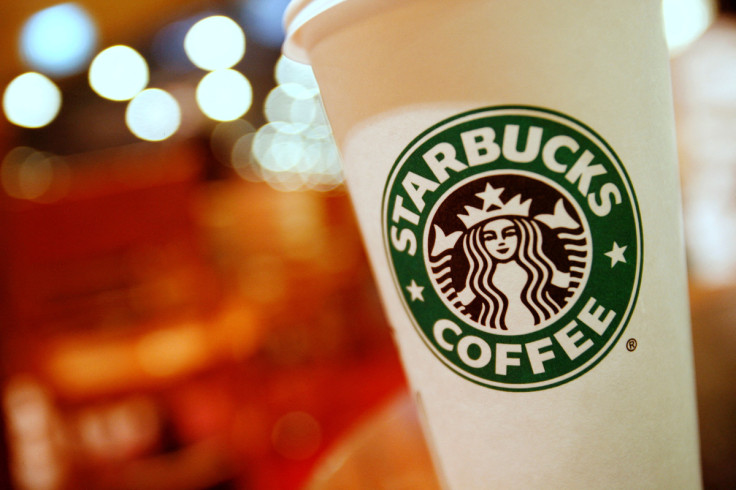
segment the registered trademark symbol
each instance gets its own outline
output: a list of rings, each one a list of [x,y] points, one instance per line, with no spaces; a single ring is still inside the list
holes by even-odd
[[[626,347],[628,351],[632,352],[635,350],[636,350],[638,344],[636,339],[632,338],[628,340],[626,344]]]

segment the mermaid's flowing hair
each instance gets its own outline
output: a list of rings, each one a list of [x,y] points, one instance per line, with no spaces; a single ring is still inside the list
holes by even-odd
[[[527,273],[529,279],[525,285],[519,298],[531,313],[534,319],[535,325],[550,318],[562,308],[549,294],[548,287],[551,283],[554,266],[542,249],[542,232],[537,223],[530,219],[519,217],[508,217],[517,230],[518,244],[516,252],[513,258]],[[483,229],[488,220],[473,227],[464,235],[462,246],[469,265],[467,285],[480,301],[481,306],[476,321],[481,324],[490,328],[506,330],[505,317],[508,310],[509,300],[493,283],[492,279],[496,269],[496,262],[485,246],[483,235]]]

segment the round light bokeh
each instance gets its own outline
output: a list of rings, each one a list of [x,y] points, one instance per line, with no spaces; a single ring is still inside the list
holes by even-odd
[[[16,147],[7,153],[0,166],[0,181],[6,194],[17,199],[42,200],[49,202],[62,196],[65,191],[64,187],[68,182],[68,170],[61,159],[50,154],[27,147]]]
[[[264,180],[262,173],[262,169],[253,155],[253,143],[257,132],[253,131],[242,135],[236,140],[232,146],[230,154],[230,165],[243,180],[259,182]]]
[[[671,54],[675,55],[680,53],[706,31],[715,18],[716,8],[714,0],[664,0],[662,5],[664,18],[666,39]]]
[[[318,97],[300,85],[295,83],[285,83],[277,86],[269,93],[264,103],[264,112],[267,119],[272,122],[282,121],[307,125],[311,124],[321,111],[320,101]]]
[[[239,25],[229,17],[223,16],[210,16],[199,21],[192,26],[187,33],[184,40],[184,49],[189,59],[195,66],[208,71],[230,68],[239,62],[244,55],[246,44],[245,35]]]
[[[343,181],[339,154],[323,109],[318,87],[311,68],[281,56],[277,62],[274,73],[278,85],[267,94],[263,109],[268,123],[258,129],[256,133],[245,135],[237,141],[233,148],[231,166],[246,180],[263,180],[272,187],[281,191],[312,190],[327,191],[339,186]]]
[[[54,76],[70,75],[83,70],[94,50],[97,38],[97,29],[88,12],[76,3],[63,3],[39,11],[30,17],[22,26],[19,43],[21,59],[32,69]]]
[[[39,128],[47,125],[54,120],[60,111],[62,99],[60,90],[53,81],[40,73],[28,72],[17,77],[10,82],[3,95],[2,105],[6,118],[12,123],[21,127],[34,128]]]
[[[272,122],[261,127],[256,133],[251,146],[252,158],[259,164],[260,177],[276,189],[288,191],[305,189],[328,190],[338,186],[342,181],[342,176],[339,155],[329,132],[315,131],[310,127],[305,128],[304,124],[298,124],[283,122]]]
[[[99,53],[92,62],[89,71],[89,82],[92,89],[102,97],[116,101],[130,100],[146,88],[149,80],[149,69],[146,61],[135,49],[122,45],[117,45],[108,48]]]
[[[231,121],[244,115],[252,106],[253,94],[251,84],[243,74],[231,69],[224,69],[211,72],[204,76],[197,86],[196,95],[197,104],[206,116],[217,121]]]
[[[289,95],[296,98],[305,98],[319,95],[319,89],[312,70],[308,65],[295,62],[282,55],[278,60],[275,67],[275,78],[278,84],[286,85],[286,90],[294,92]]]
[[[181,109],[175,98],[167,92],[161,89],[146,89],[140,93],[128,103],[125,116],[126,125],[133,134],[141,139],[149,141],[161,141],[167,139],[175,133],[181,124]]]
[[[273,122],[263,126],[257,131],[253,143],[253,153],[262,167],[273,172],[285,172],[296,168],[303,156],[305,146],[301,133],[302,127],[284,122]]]

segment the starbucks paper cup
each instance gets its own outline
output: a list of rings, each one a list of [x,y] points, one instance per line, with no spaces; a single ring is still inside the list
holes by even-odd
[[[446,488],[699,488],[700,482],[688,305],[668,56],[663,34],[660,2],[656,0],[376,0],[295,1],[287,12],[286,55],[312,65],[344,163],[344,172],[372,266],[435,461],[437,472]]]

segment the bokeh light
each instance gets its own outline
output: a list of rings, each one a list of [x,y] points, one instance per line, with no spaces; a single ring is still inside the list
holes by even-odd
[[[244,55],[246,46],[245,34],[239,25],[229,17],[217,15],[205,18],[195,23],[187,33],[184,40],[184,49],[191,62],[199,68],[210,71],[232,67],[240,61]]]
[[[108,48],[99,53],[92,62],[89,71],[89,82],[92,89],[102,97],[117,101],[130,100],[147,87],[149,79],[149,70],[145,59],[133,48],[122,45],[116,45]]]
[[[243,134],[233,145],[231,155],[231,165],[241,177],[247,180],[261,180],[280,191],[312,190],[327,191],[339,186],[343,181],[340,157],[324,112],[318,87],[312,71],[308,66],[294,62],[282,56],[277,62],[274,73],[278,85],[267,94],[263,110],[268,122],[254,133]]]
[[[253,153],[263,168],[273,172],[286,172],[296,168],[304,153],[305,143],[301,134],[303,130],[302,126],[285,122],[273,122],[263,126],[257,131],[253,144]]]
[[[151,141],[161,141],[167,139],[175,133],[181,124],[181,110],[179,104],[173,96],[164,90],[155,88],[142,91],[128,103],[125,116],[126,124],[131,132],[140,139]]]
[[[9,83],[3,95],[2,105],[6,118],[12,123],[21,127],[34,128],[39,128],[47,125],[55,119],[61,109],[61,92],[54,82],[42,74],[34,72],[28,72],[17,77]]]
[[[257,132],[254,130],[251,132],[243,133],[234,143],[231,148],[230,155],[230,165],[242,179],[254,182],[260,182],[264,180],[262,169],[255,158],[253,152],[253,143]]]
[[[293,83],[287,83],[276,86],[268,95],[264,104],[264,111],[266,118],[270,121],[282,121],[300,124],[308,125],[313,122],[321,110],[319,98],[315,95],[310,95],[309,91],[305,89],[300,85]]]
[[[671,54],[675,55],[683,50],[706,31],[714,19],[716,11],[714,0],[663,0],[663,10],[666,38]]]
[[[183,325],[183,326],[165,329],[155,330],[143,335],[136,346],[136,353],[142,369],[149,374],[158,377],[166,377],[188,371],[196,367],[205,361],[207,353],[207,339],[203,330],[194,325]]]
[[[31,16],[22,27],[20,38],[20,53],[23,60],[30,68],[53,76],[60,76],[73,74],[83,70],[95,48],[97,36],[96,26],[86,10],[76,3],[63,3],[42,10]]]
[[[322,428],[318,421],[311,415],[305,412],[296,411],[287,413],[278,419],[272,430],[271,439],[274,450],[285,458],[293,460],[304,460],[315,454],[322,443]]]
[[[289,59],[282,55],[278,60],[275,67],[275,78],[278,84],[287,85],[287,89],[297,91],[291,95],[297,98],[305,98],[309,96],[317,96],[320,92],[312,70],[308,65],[296,62]]]
[[[8,460],[12,474],[19,488],[32,489],[42,489],[61,488],[63,484],[63,467],[62,458],[56,445],[54,436],[55,424],[55,411],[52,399],[47,389],[35,379],[20,375],[11,378],[6,383],[3,394],[3,413],[10,456]]]
[[[341,184],[342,177],[339,154],[330,132],[318,127],[306,127],[302,124],[297,124],[280,121],[267,124],[258,129],[253,139],[251,148],[252,158],[258,165],[258,175],[275,189],[286,191],[309,189],[320,190],[330,190]]]
[[[253,94],[251,85],[247,78],[237,71],[230,69],[222,69],[211,72],[204,76],[197,86],[196,95],[197,104],[206,116],[216,121],[231,121],[244,115],[252,106]]]
[[[47,202],[51,202],[63,196],[69,185],[69,171],[62,159],[53,155],[30,148],[21,146],[13,149],[7,153],[0,167],[0,180],[4,192],[8,195],[17,199],[40,200]]]

